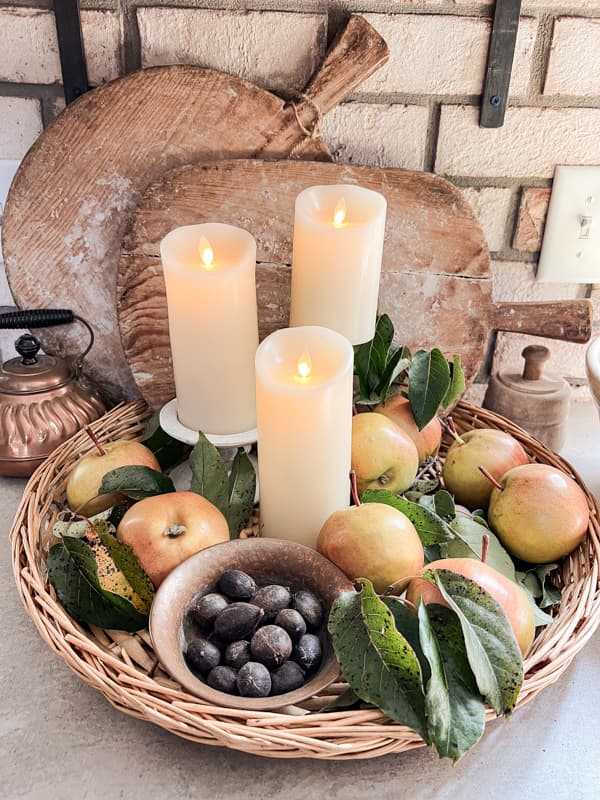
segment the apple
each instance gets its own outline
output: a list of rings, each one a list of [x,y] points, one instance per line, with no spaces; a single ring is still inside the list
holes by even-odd
[[[442,476],[446,489],[452,493],[457,503],[464,505],[473,510],[478,508],[487,509],[493,485],[480,473],[479,466],[486,468],[494,478],[498,479],[511,468],[528,463],[528,456],[518,441],[503,431],[482,428],[469,431],[456,439],[449,448],[442,470]]]
[[[513,468],[504,474],[496,487],[492,487],[488,516],[489,523],[509,552],[521,560],[532,563],[549,563],[566,556],[578,546],[585,536],[589,520],[589,507],[585,494],[576,482],[562,471],[549,465],[536,463]]]
[[[229,541],[229,526],[223,514],[209,501],[195,492],[181,491],[149,497],[137,502],[126,512],[117,528],[117,539],[130,546],[155,587],[159,586],[166,576],[179,564],[193,554],[213,545]]]
[[[139,442],[128,440],[116,440],[107,444],[100,444],[90,429],[85,429],[95,443],[97,449],[79,460],[70,474],[66,488],[67,502],[72,510],[84,516],[91,516],[112,507],[122,499],[122,495],[115,493],[98,495],[104,475],[117,468],[125,466],[142,465],[160,472],[160,466],[153,452]]]
[[[522,588],[496,570],[480,560],[471,558],[448,558],[429,563],[424,569],[444,569],[471,579],[489,593],[503,609],[510,623],[516,639],[523,655],[527,653],[533,641],[535,630],[535,619],[530,600]],[[425,604],[436,603],[448,606],[438,588],[426,579],[418,577],[411,581],[407,590],[406,599],[415,605],[420,597]]]
[[[352,469],[356,474],[358,490],[361,495],[366,489],[386,489],[394,493],[403,492],[411,486],[415,479],[419,464],[417,448],[410,437],[392,421],[385,416],[374,411],[355,415],[352,420]]]
[[[375,412],[385,415],[399,426],[413,441],[417,449],[420,464],[430,457],[437,455],[442,440],[442,427],[439,419],[435,417],[420,430],[415,422],[408,399],[398,394],[375,408]]]
[[[424,561],[423,547],[415,528],[406,515],[390,506],[379,503],[366,503],[333,513],[324,523],[317,538],[316,550],[337,565],[350,579],[369,578],[377,592],[384,592],[391,584],[421,573]]]

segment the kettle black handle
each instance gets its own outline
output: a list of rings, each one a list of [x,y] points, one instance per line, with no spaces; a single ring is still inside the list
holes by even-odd
[[[86,327],[90,338],[86,348],[75,360],[74,367],[76,378],[81,373],[83,361],[93,346],[94,340],[94,332],[87,321],[69,309],[27,309],[10,312],[0,313],[0,329],[40,328],[68,324],[78,321]]]
[[[76,318],[72,310],[66,309],[37,309],[35,310],[19,310],[0,314],[0,329],[40,328],[72,323]]]

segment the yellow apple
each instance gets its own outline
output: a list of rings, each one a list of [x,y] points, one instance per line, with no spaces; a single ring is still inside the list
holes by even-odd
[[[359,495],[368,489],[386,489],[394,493],[403,492],[411,486],[415,479],[419,463],[417,448],[410,437],[386,416],[373,412],[354,415],[352,422],[352,469],[356,474]]]
[[[324,523],[317,540],[316,549],[335,564],[351,579],[368,578],[377,592],[384,592],[391,584],[421,573],[424,561],[424,553],[420,539],[411,521],[401,512],[388,505],[377,503],[366,503],[335,512]]]
[[[490,525],[508,551],[518,558],[531,563],[549,563],[561,558],[573,551],[585,536],[589,520],[589,507],[585,494],[574,480],[560,470],[545,464],[534,463],[513,468],[503,475],[499,483],[503,488],[493,488],[490,499],[488,518]]]
[[[193,554],[206,548],[229,540],[229,526],[223,514],[209,501],[195,492],[180,491],[146,498],[134,504],[124,515],[117,529],[117,538],[131,547],[153,584],[156,588],[176,566]]]
[[[160,466],[154,454],[146,447],[138,442],[127,440],[117,440],[101,446],[102,453],[97,450],[81,458],[75,466],[69,477],[66,489],[67,503],[72,510],[85,516],[91,516],[109,508],[121,500],[122,496],[116,493],[97,495],[104,475],[114,469],[125,466],[142,465],[160,472]]]
[[[528,456],[518,441],[508,434],[500,430],[483,428],[468,431],[452,444],[447,453],[442,470],[443,481],[446,489],[453,494],[457,503],[464,505],[473,510],[479,508],[487,509],[493,486],[479,470],[480,465],[485,467],[497,480],[511,468],[529,463]]]
[[[385,415],[399,426],[412,440],[417,448],[419,463],[423,463],[427,458],[436,455],[440,447],[442,436],[442,425],[436,416],[420,430],[415,422],[408,399],[398,394],[375,408],[375,412]]]

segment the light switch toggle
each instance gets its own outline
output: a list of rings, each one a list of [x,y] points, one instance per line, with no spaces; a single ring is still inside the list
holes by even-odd
[[[579,218],[580,225],[578,237],[580,239],[589,239],[590,237],[592,225],[592,217],[590,216],[581,215]]]

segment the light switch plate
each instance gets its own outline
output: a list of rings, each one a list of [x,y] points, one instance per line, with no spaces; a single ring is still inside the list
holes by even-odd
[[[536,280],[542,282],[571,283],[600,283],[600,166],[556,166]]]

